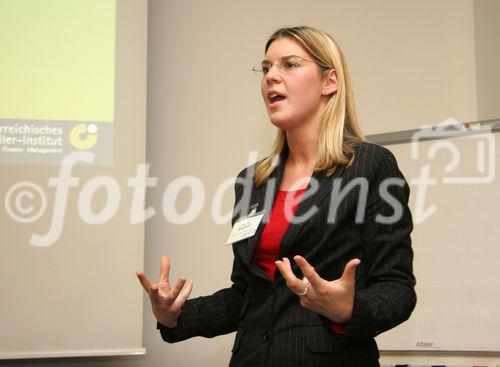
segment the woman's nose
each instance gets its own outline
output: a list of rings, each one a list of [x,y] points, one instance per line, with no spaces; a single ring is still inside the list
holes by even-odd
[[[281,73],[279,69],[279,67],[277,63],[276,63],[272,65],[271,65],[265,77],[267,82],[270,82],[279,80],[281,77]]]

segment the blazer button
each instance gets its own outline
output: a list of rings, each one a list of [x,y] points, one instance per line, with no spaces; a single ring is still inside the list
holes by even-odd
[[[267,342],[271,340],[272,334],[271,330],[267,330],[264,334],[263,337],[264,341],[266,341]]]

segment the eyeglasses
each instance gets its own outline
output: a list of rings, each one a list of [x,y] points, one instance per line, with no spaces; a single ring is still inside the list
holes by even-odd
[[[302,66],[304,61],[316,63],[315,61],[304,58],[297,56],[288,56],[282,58],[274,64],[268,61],[263,61],[260,66],[256,66],[251,69],[255,72],[259,73],[265,76],[268,74],[273,66],[276,65],[278,70],[280,74],[284,76],[293,74],[296,70]]]

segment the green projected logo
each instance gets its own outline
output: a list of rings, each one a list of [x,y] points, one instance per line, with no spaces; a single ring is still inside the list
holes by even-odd
[[[0,0],[0,80],[0,164],[57,164],[64,155],[74,150],[90,150],[96,153],[96,164],[112,161],[113,130],[115,95],[116,0]],[[44,133],[57,128],[58,135]]]
[[[74,147],[80,150],[87,150],[92,148],[96,144],[97,140],[97,133],[98,129],[97,125],[93,124],[85,125],[87,124],[78,124],[72,128],[69,134],[70,141],[73,146]]]

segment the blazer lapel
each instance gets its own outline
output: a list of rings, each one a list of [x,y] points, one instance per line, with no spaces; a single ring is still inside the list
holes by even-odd
[[[284,168],[284,158],[282,154],[278,165],[264,185],[259,188],[252,191],[250,206],[257,204],[257,212],[264,210],[265,212],[264,216],[257,229],[255,235],[242,242],[235,245],[236,246],[235,250],[239,253],[244,264],[256,275],[270,282],[271,281],[263,269],[258,266],[253,260],[255,250],[262,234],[263,229],[268,221],[277,192],[281,181]]]
[[[297,247],[301,245],[294,242],[297,237],[313,216],[318,215],[318,208],[324,200],[330,200],[330,194],[332,190],[334,180],[342,175],[345,166],[341,166],[330,176],[325,176],[323,172],[317,172],[313,175],[301,201],[294,215],[294,219],[289,225],[281,241],[279,258],[288,257],[297,254]],[[276,274],[276,280],[280,279],[281,275],[278,271]],[[298,266],[292,261],[292,268]],[[308,214],[311,210],[314,214]]]
[[[265,214],[256,231],[255,235],[242,242],[235,245],[235,250],[240,256],[246,266],[256,275],[268,281],[272,282],[263,270],[253,261],[254,253],[263,230],[270,214],[279,188],[281,183],[287,153],[286,149],[281,155],[278,165],[264,185],[259,188],[252,191],[250,207],[257,203],[257,212],[265,209]],[[323,200],[330,200],[327,196],[331,193],[333,186],[334,179],[340,177],[344,170],[344,166],[340,166],[330,177],[325,176],[323,172],[317,172],[313,175],[301,201],[295,213],[294,218],[307,217],[307,213],[320,205]],[[300,246],[300,244],[295,244],[295,240],[303,228],[311,218],[310,219],[290,223],[280,243],[280,253],[279,258],[281,258],[297,252],[294,246]],[[276,270],[275,281],[281,278],[281,273]],[[291,268],[298,267],[295,264]],[[316,188],[314,182],[318,183]],[[316,211],[313,216],[318,214]]]

